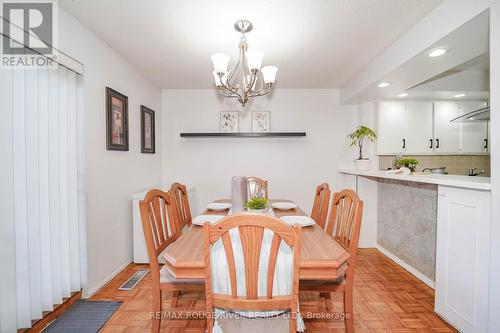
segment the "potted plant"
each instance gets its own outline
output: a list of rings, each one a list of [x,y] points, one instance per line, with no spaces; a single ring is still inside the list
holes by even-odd
[[[411,172],[415,172],[415,169],[419,162],[416,159],[412,158],[400,158],[395,161],[395,167],[399,168],[404,167],[408,168]]]
[[[268,203],[269,203],[267,199],[263,197],[254,197],[246,202],[244,206],[248,210],[246,211],[255,212],[261,212],[259,213],[265,212],[268,208],[269,207]]]
[[[356,170],[363,171],[369,170],[371,167],[371,162],[369,158],[363,158],[363,145],[366,139],[372,142],[374,142],[377,137],[373,130],[365,126],[359,126],[354,132],[348,135],[351,140],[351,146],[359,146],[359,156],[357,160],[355,160],[355,166]]]

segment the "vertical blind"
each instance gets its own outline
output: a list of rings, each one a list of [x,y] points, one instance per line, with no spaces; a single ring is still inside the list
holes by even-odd
[[[81,288],[80,265],[77,159],[77,114],[79,99],[79,75],[61,66],[55,69],[0,69],[0,105],[3,118],[11,121],[11,136],[6,140],[7,145],[5,163],[12,163],[10,170],[12,179],[10,188],[13,198],[10,202],[12,212],[10,220],[0,222],[10,224],[12,228],[4,228],[14,240],[14,258],[8,259],[15,262],[15,279],[5,280],[7,285],[2,286],[2,291],[15,293],[15,304],[0,307],[1,331],[10,331],[14,328],[30,328],[32,320],[41,319],[44,311],[52,311],[55,304],[61,304],[63,300]]]

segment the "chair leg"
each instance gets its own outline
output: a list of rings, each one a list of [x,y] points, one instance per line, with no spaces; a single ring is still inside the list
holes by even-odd
[[[212,333],[213,331],[213,323],[214,325],[213,321],[214,319],[209,316],[208,315],[207,322],[207,333]]]
[[[296,333],[297,331],[297,313],[295,312],[291,312],[291,315],[289,321],[289,331],[292,333]]]
[[[354,324],[353,303],[353,292],[352,288],[346,288],[346,289],[343,294],[344,300],[344,311],[346,318],[345,323],[346,321],[346,327],[347,333],[354,333]]]
[[[152,289],[153,313],[154,317],[152,322],[151,331],[153,333],[159,333],[160,331],[161,317],[161,311],[162,307],[161,300],[161,291],[158,286],[158,288],[153,287]]]
[[[178,299],[180,295],[181,292],[176,290],[177,291],[172,291],[171,306],[172,307],[177,307]]]
[[[325,303],[327,311],[331,311],[333,308],[333,301],[330,292],[320,292],[320,297],[324,297],[325,299]]]

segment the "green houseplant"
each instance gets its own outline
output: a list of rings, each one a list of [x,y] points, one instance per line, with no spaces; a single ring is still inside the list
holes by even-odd
[[[244,205],[247,210],[252,211],[263,211],[268,208],[268,201],[266,198],[262,197],[254,197],[246,202]]]
[[[419,163],[418,160],[417,160],[413,158],[400,158],[395,161],[395,167],[399,168],[402,167],[406,167],[410,169],[410,171],[414,172],[416,167]]]
[[[368,127],[364,126],[359,126],[355,131],[348,135],[348,137],[351,141],[351,146],[358,146],[359,150],[359,154],[358,158],[355,162],[356,168],[358,170],[369,170],[371,164],[369,159],[363,157],[363,145],[368,139],[371,143],[375,141],[377,137],[374,131]]]

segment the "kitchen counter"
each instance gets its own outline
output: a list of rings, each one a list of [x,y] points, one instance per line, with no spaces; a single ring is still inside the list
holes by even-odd
[[[342,169],[338,171],[343,174],[390,179],[414,182],[425,183],[449,186],[463,188],[483,190],[491,190],[491,182],[490,177],[471,176],[453,175],[425,174],[427,175],[405,175],[389,173],[385,171],[381,170],[360,171],[347,169]]]

